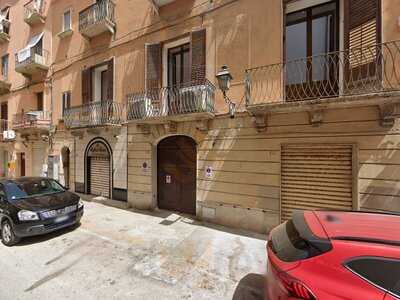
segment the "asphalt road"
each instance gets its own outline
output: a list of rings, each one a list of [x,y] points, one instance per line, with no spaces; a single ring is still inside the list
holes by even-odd
[[[266,256],[264,236],[249,234],[220,227],[199,223],[191,219],[167,212],[148,213],[128,211],[111,207],[96,203],[85,203],[85,215],[80,226],[45,236],[30,238],[11,248],[0,245],[0,300],[30,299],[152,299],[216,299],[253,300],[262,295],[261,286],[266,264]]]

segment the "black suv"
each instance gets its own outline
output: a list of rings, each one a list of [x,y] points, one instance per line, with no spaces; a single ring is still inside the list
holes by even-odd
[[[17,243],[23,237],[45,234],[59,229],[78,224],[83,214],[84,205],[79,196],[68,191],[55,180],[47,178],[23,177],[17,179],[6,179],[0,180],[0,219],[2,243],[7,246],[11,246]]]

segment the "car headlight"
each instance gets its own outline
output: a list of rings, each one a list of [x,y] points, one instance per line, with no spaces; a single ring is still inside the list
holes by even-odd
[[[84,207],[84,202],[80,199],[79,198],[78,206],[78,210]]]
[[[18,212],[18,217],[20,221],[30,221],[39,220],[39,217],[37,213],[35,212],[24,210],[22,210]]]

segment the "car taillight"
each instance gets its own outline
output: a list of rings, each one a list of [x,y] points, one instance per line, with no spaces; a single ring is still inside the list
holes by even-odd
[[[280,281],[284,287],[290,295],[290,296],[298,299],[311,300],[316,300],[316,298],[308,288],[302,283],[288,274],[284,272],[277,273],[280,280]]]

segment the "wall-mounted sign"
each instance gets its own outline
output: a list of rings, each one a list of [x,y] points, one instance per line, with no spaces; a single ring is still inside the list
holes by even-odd
[[[150,167],[148,163],[147,162],[143,162],[142,166],[141,167],[143,173],[148,173],[150,169]]]
[[[172,179],[171,175],[166,175],[166,184],[171,184],[172,180]]]
[[[90,157],[109,157],[109,153],[105,145],[99,142],[95,143],[89,148],[88,155]]]
[[[205,173],[206,178],[211,178],[213,175],[213,170],[211,166],[208,166],[207,168],[206,166]]]

